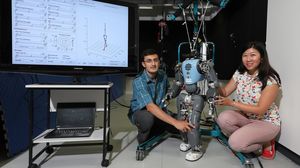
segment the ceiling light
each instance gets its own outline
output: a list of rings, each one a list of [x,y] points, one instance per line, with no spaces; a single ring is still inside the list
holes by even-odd
[[[153,6],[151,6],[147,5],[149,6],[142,5],[144,6],[139,6],[139,9],[144,9],[148,10],[153,9]]]
[[[164,4],[161,6],[170,6],[171,7],[175,5],[173,4]]]

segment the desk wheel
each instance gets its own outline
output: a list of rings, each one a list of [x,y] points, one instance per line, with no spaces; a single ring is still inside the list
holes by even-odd
[[[101,161],[103,162],[100,164],[104,167],[107,167],[109,164],[109,160],[105,159]]]
[[[36,164],[32,164],[31,166],[28,166],[28,168],[38,168],[40,167]]]
[[[143,150],[138,149],[137,151],[136,149],[136,160],[138,161],[142,161],[145,157],[145,151]]]
[[[249,160],[247,159],[244,164],[244,167],[247,168],[254,168],[254,164]]]
[[[108,145],[107,147],[107,151],[112,151],[113,149],[113,145]]]
[[[46,148],[45,152],[48,154],[52,154],[54,151],[53,147],[50,147],[50,146]]]

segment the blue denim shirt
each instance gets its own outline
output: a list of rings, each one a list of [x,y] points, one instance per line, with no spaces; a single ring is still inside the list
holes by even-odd
[[[159,69],[156,79],[151,79],[148,75],[145,69],[142,74],[134,79],[132,84],[133,90],[133,95],[131,100],[131,104],[130,106],[133,113],[146,107],[146,105],[152,102],[159,106],[161,108],[163,108],[163,105],[162,100],[164,97],[166,93],[169,86],[169,84],[167,76],[165,72]]]

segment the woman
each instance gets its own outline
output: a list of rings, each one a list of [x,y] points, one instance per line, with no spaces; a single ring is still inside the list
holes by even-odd
[[[231,106],[235,108],[235,110],[226,110],[219,115],[217,122],[225,134],[229,136],[229,144],[232,149],[239,152],[248,153],[260,150],[263,146],[262,157],[266,159],[273,159],[275,155],[275,143],[274,139],[278,134],[280,130],[280,121],[279,110],[275,103],[276,98],[280,89],[281,81],[278,73],[271,67],[265,46],[259,42],[250,42],[247,46],[242,55],[242,63],[226,86],[222,88],[219,88],[220,95],[216,101],[217,105]],[[236,90],[236,100],[227,97]]]

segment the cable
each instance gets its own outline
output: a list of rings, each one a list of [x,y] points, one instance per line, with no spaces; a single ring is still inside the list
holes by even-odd
[[[264,168],[259,158],[260,157],[256,157],[259,164],[261,168]]]
[[[120,105],[127,108],[131,108],[129,107],[131,106],[125,105],[117,101],[117,99],[114,99],[115,102]]]
[[[174,14],[174,16],[175,18],[179,16],[182,12],[181,10],[183,10],[189,6],[189,5],[193,3],[194,0],[187,0],[182,2],[184,3],[180,5],[179,6],[180,9],[176,10]]]
[[[209,3],[208,2],[206,8],[203,13],[203,6],[202,9],[202,15],[200,19],[201,19],[200,26],[199,24],[198,31],[196,36],[196,40],[194,42],[192,49],[194,50],[196,46],[197,40],[199,38],[200,30],[202,30],[203,32],[203,37],[205,42],[207,41],[206,37],[204,33],[204,25],[205,19],[205,15],[207,11],[207,7]],[[202,28],[203,26],[203,30]]]
[[[111,93],[112,99],[118,104],[124,107],[129,108],[131,107],[129,105],[125,105],[121,103],[118,101],[117,100],[117,99],[114,95],[112,91]],[[108,76],[106,76],[106,80],[109,81],[110,81],[110,77]]]

